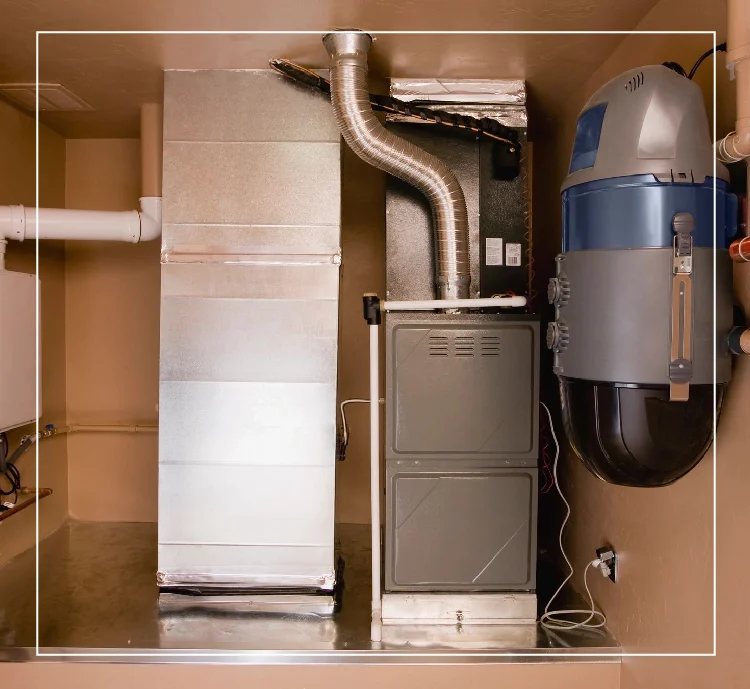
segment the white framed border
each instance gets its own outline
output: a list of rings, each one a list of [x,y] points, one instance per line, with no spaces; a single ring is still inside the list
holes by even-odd
[[[158,658],[162,659],[190,657],[206,660],[216,658],[293,658],[307,657],[311,659],[324,658],[338,659],[349,658],[399,658],[407,663],[410,658],[433,658],[444,661],[454,658],[512,658],[531,657],[540,658],[571,657],[582,663],[585,659],[637,657],[677,658],[682,657],[717,657],[717,502],[716,479],[717,474],[716,439],[717,427],[716,338],[714,338],[713,429],[713,640],[713,651],[709,653],[645,653],[613,652],[559,653],[491,652],[467,653],[447,651],[433,653],[373,651],[273,651],[263,650],[227,651],[162,651],[126,653],[122,652],[66,652],[48,653],[40,652],[39,599],[39,500],[35,505],[35,658]],[[321,35],[331,33],[331,29],[296,31],[266,30],[231,31],[209,30],[147,31],[43,30],[36,31],[35,44],[36,57],[35,66],[36,98],[35,117],[36,223],[39,224],[39,61],[40,35]],[[643,35],[701,35],[712,36],[714,47],[716,43],[716,30],[671,31],[639,30],[498,31],[405,31],[364,29],[369,33],[381,35]],[[39,433],[40,341],[40,312],[39,279],[36,283],[36,433]],[[714,331],[716,327],[716,182],[717,161],[714,155],[714,214],[714,278],[713,283]],[[712,55],[713,69],[713,122],[712,141],[716,141],[717,91],[717,61],[715,50]],[[39,442],[35,446],[35,469],[39,485]],[[39,239],[37,235],[35,242],[36,271],[39,276]]]

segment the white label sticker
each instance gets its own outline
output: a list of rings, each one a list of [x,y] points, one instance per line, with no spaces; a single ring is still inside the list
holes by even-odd
[[[486,238],[486,266],[503,266],[503,238]]]
[[[506,266],[521,266],[521,243],[508,243],[506,246]]]

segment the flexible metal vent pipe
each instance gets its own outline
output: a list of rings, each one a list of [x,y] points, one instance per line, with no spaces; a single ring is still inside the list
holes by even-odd
[[[464,299],[469,297],[470,277],[468,243],[468,217],[463,191],[455,176],[441,160],[385,129],[372,111],[369,101],[367,56],[372,40],[368,34],[356,30],[326,34],[323,41],[331,59],[331,99],[338,126],[346,142],[358,156],[370,164],[416,187],[427,197],[432,209],[434,228],[438,298],[443,299]]]

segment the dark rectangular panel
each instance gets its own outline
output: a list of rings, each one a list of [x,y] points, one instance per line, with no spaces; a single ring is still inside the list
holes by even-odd
[[[537,469],[499,469],[462,471],[460,463],[452,463],[452,467],[441,470],[403,470],[392,464],[387,469],[387,520],[386,589],[391,591],[408,590],[476,591],[499,590],[531,590],[535,589]]]
[[[386,460],[432,460],[449,459],[463,461],[503,462],[504,466],[537,466],[539,322],[533,317],[492,315],[389,314],[387,318]]]

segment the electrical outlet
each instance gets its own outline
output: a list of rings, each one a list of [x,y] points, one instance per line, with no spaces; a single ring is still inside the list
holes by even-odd
[[[605,570],[601,569],[603,576],[607,576],[613,583],[617,583],[618,579],[618,557],[616,552],[612,546],[603,546],[596,550],[597,557],[606,567],[609,571],[608,575]]]

